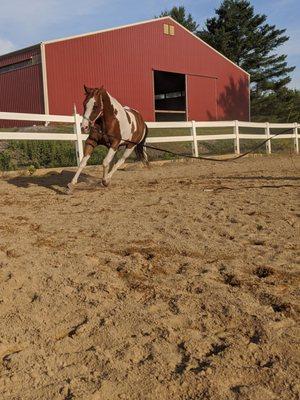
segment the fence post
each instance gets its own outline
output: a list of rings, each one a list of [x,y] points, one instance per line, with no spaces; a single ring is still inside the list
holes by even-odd
[[[234,133],[235,137],[234,142],[234,146],[235,154],[240,154],[240,144],[239,129],[238,120],[235,120],[234,123]]]
[[[266,126],[265,131],[266,139],[269,139],[270,137],[270,129],[269,122],[266,122]],[[266,143],[266,150],[267,154],[271,154],[271,140],[268,140]]]
[[[74,133],[75,133],[77,137],[77,141],[75,143],[76,151],[77,165],[79,166],[80,163],[83,157],[83,147],[81,133],[81,124],[80,120],[81,118],[79,114],[77,114],[76,107],[74,104]]]
[[[298,124],[296,123],[294,123],[293,133],[294,135],[294,147],[296,154],[299,154],[299,150],[298,133]]]
[[[195,121],[193,121],[195,120],[191,121],[192,125],[191,129],[191,133],[193,138],[193,156],[197,157],[199,156],[198,149],[197,134],[196,130]]]

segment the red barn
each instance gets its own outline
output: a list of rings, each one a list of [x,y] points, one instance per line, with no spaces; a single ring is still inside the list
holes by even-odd
[[[92,87],[98,87],[103,84],[107,90],[123,104],[140,110],[147,121],[177,120],[249,120],[249,74],[169,17],[165,17],[131,25],[44,42],[38,45],[11,53],[0,57],[0,111],[42,113],[71,115],[75,103],[79,112],[82,112],[83,84]]]

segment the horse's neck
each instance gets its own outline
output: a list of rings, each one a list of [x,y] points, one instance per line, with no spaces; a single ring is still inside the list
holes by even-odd
[[[104,117],[115,117],[118,112],[122,112],[123,110],[123,106],[113,97],[107,92],[106,92],[103,99],[106,104],[107,102],[107,106],[105,110],[104,111]]]

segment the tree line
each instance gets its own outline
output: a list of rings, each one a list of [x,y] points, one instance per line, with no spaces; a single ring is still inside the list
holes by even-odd
[[[279,29],[274,25],[270,25],[267,21],[267,16],[255,13],[254,8],[248,0],[224,0],[215,11],[215,16],[206,20],[202,30],[191,14],[187,12],[184,6],[174,7],[161,13],[158,17],[170,16],[182,25],[250,74],[251,78],[250,92],[251,100],[251,114],[252,120],[260,121],[267,120],[271,122],[295,122],[300,120],[300,91],[287,88],[291,80],[290,73],[296,68],[287,64],[287,56],[283,54],[278,54],[278,48],[289,40],[285,29]]]

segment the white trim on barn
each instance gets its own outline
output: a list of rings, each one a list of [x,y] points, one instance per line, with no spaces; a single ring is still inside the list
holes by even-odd
[[[251,78],[249,73],[248,78],[248,111],[249,109],[248,114],[248,118],[250,122],[251,120],[251,93],[250,88]]]
[[[46,61],[45,46],[44,42],[43,41],[40,45],[41,52],[42,70],[43,89],[44,107],[44,112],[45,114],[49,114],[49,107],[48,92],[47,73]]]

